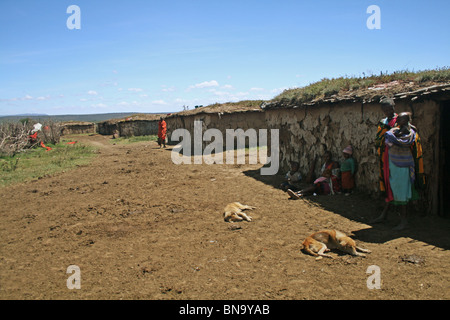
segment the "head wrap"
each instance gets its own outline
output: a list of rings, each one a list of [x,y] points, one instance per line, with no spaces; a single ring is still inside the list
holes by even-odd
[[[347,146],[345,149],[344,147],[343,153],[348,153],[346,154],[352,155],[353,151],[352,146],[348,145],[350,146]]]

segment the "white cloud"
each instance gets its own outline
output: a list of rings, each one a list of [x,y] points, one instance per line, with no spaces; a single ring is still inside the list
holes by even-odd
[[[92,90],[88,91],[88,94],[91,95],[98,95],[98,93],[96,91]]]
[[[285,90],[290,89],[286,87],[281,87],[283,88],[279,88],[273,89],[272,88],[271,93],[275,94],[279,94],[283,92]]]
[[[219,83],[215,80],[211,80],[213,81],[207,81],[190,86],[189,89],[197,89],[213,87],[218,87],[219,85]]]
[[[235,88],[231,85],[228,84],[221,87],[224,89],[233,89]]]
[[[224,101],[235,101],[245,99],[249,98],[248,97],[249,92],[237,92],[237,93],[225,91],[219,91],[215,89],[210,89],[209,92],[210,92]]]
[[[167,87],[163,86],[163,89],[160,89],[164,92],[173,92],[175,91],[175,87],[171,86],[173,87]]]
[[[248,94],[248,92],[239,92],[235,95],[238,97],[246,97]]]
[[[127,106],[131,105],[127,102],[123,101],[124,102],[121,102],[117,105],[122,106]]]
[[[98,103],[100,104],[92,104],[91,107],[98,108],[104,108],[108,106],[102,103]]]
[[[254,87],[249,90],[251,91],[262,91],[265,89],[261,88]]]
[[[27,94],[26,96],[21,99],[25,100],[32,100],[33,98],[33,97]]]
[[[140,97],[144,98],[149,96],[146,94],[142,94],[141,93]]]
[[[210,93],[211,91],[214,95],[221,96],[226,96],[230,95],[230,93],[225,91],[210,90]]]
[[[36,100],[41,101],[49,100],[50,98],[50,96],[48,95],[44,97],[44,96],[37,97]]]
[[[163,100],[156,100],[151,102],[154,104],[159,105],[168,105],[166,104],[168,103]]]
[[[144,90],[140,88],[129,88],[128,91],[135,92],[141,92]]]

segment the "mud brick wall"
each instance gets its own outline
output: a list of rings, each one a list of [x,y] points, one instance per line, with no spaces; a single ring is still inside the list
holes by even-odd
[[[83,134],[96,133],[96,126],[93,122],[88,124],[63,124],[61,130],[61,135],[78,134]]]
[[[134,120],[132,121],[124,121],[118,122],[118,127],[119,135],[125,137],[135,136],[154,135],[158,135],[158,121],[154,120]]]
[[[106,121],[105,121],[97,124],[97,130],[99,134],[104,135],[113,135],[116,130],[118,130],[118,123],[113,123]]]
[[[301,108],[294,108],[273,109],[265,111],[266,121],[270,128],[280,128],[280,171],[288,171],[290,161],[300,161],[300,171],[306,176],[313,163],[315,163],[315,174],[320,176],[320,169],[323,163],[323,155],[326,150],[331,151],[334,159],[339,162],[343,160],[342,150],[349,144],[353,145],[354,152],[353,156],[357,164],[356,182],[358,188],[370,193],[378,192],[378,160],[374,142],[378,123],[384,116],[378,103],[336,103],[320,106],[312,106]],[[437,160],[436,146],[439,130],[438,126],[439,104],[431,100],[414,103],[407,101],[396,101],[395,112],[411,112],[413,116],[412,122],[418,129],[423,147],[425,173],[430,179],[433,175],[433,168]]]
[[[98,133],[104,135],[113,135],[117,130],[121,137],[139,136],[148,135],[157,135],[158,131],[158,120],[131,120],[129,121],[120,121],[114,122],[108,121],[102,122],[98,124]]]
[[[226,129],[242,129],[245,131],[249,129],[267,129],[267,125],[264,113],[263,111],[249,111],[245,112],[225,113],[203,113],[185,116],[175,115],[168,117],[165,120],[167,124],[169,143],[172,144],[178,144],[178,141],[172,141],[170,140],[172,132],[177,129],[182,128],[187,129],[191,134],[192,140],[194,129],[194,121],[202,120],[203,133],[208,129],[216,129],[220,130],[224,139],[224,148],[225,146]],[[210,143],[211,142],[203,142],[203,148]]]

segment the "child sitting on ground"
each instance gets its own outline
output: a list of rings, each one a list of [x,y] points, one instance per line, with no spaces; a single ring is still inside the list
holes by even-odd
[[[285,181],[280,185],[280,187],[283,191],[287,191],[289,189],[296,191],[300,189],[299,183],[301,182],[302,178],[301,174],[299,171],[299,163],[294,161],[291,161],[291,170],[287,173],[285,177]]]
[[[340,170],[341,174],[341,180],[342,192],[346,195],[350,195],[352,192],[355,186],[354,176],[355,172],[355,161],[352,156],[353,150],[351,146],[347,146],[343,151],[343,153],[345,160],[342,162]]]
[[[325,169],[321,177],[315,180],[313,185],[297,192],[290,189],[286,191],[290,196],[290,198],[296,200],[304,196],[313,194],[326,195],[334,194],[340,191],[339,181],[336,176],[332,175],[331,169]]]

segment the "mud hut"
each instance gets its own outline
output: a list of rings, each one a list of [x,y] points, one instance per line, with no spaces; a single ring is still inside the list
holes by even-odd
[[[117,131],[121,137],[139,136],[150,135],[157,135],[158,131],[158,122],[161,116],[166,116],[161,114],[138,114],[132,116],[121,119],[113,119],[105,121],[98,123],[98,133],[104,135],[112,135]]]
[[[96,133],[96,127],[95,123],[89,122],[66,122],[61,124],[61,135],[78,134],[87,134]]]
[[[424,197],[427,203],[428,213],[449,216],[450,206],[448,198],[449,188],[445,182],[450,178],[450,170],[446,164],[450,163],[449,145],[450,137],[448,126],[450,122],[450,83],[424,83],[393,81],[358,90],[337,90],[329,95],[322,95],[308,101],[299,102],[294,99],[275,99],[262,104],[266,122],[270,128],[278,128],[280,132],[280,169],[286,171],[290,160],[298,161],[305,175],[314,164],[318,176],[324,152],[330,150],[335,160],[342,160],[342,150],[349,144],[353,145],[355,159],[357,163],[356,181],[358,189],[375,195],[378,191],[378,161],[374,141],[378,123],[384,116],[381,110],[380,99],[384,96],[395,98],[395,112],[412,112],[412,122],[418,129],[423,147],[423,156],[427,185]]]

